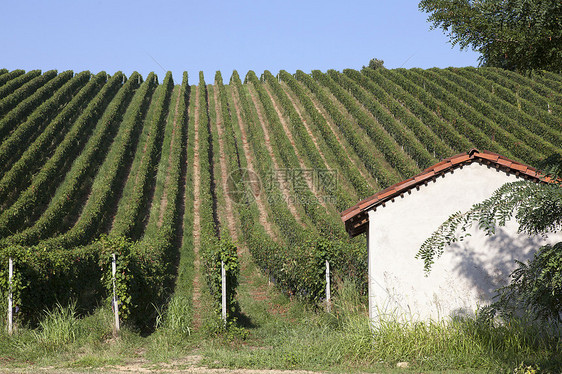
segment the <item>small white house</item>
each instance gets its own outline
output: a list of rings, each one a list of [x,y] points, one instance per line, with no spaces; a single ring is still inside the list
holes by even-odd
[[[505,183],[525,179],[539,182],[539,174],[536,169],[487,151],[472,150],[444,160],[413,177],[379,192],[341,213],[342,219],[350,236],[366,233],[368,249],[369,295],[369,313],[372,320],[388,315],[409,320],[436,320],[458,315],[471,315],[480,306],[489,304],[497,288],[507,284],[510,274],[515,268],[514,260],[525,261],[533,256],[532,251],[542,244],[562,241],[562,234],[551,235],[547,238],[517,234],[518,225],[513,221],[498,229],[493,237],[474,229],[470,237],[445,249],[444,253],[433,265],[428,276],[424,271],[423,260],[414,258],[423,243],[454,212],[469,210],[473,205],[491,196],[493,192]]]

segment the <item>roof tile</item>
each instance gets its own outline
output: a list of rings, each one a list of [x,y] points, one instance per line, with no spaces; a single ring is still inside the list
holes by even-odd
[[[365,232],[368,221],[366,217],[366,211],[381,204],[390,199],[426,182],[437,175],[441,175],[449,171],[466,163],[470,163],[476,161],[486,160],[488,164],[493,164],[497,167],[501,167],[511,171],[518,172],[539,181],[542,175],[535,169],[527,165],[511,160],[500,155],[486,150],[482,152],[472,148],[469,152],[456,155],[443,160],[436,164],[426,169],[419,174],[387,188],[361,201],[356,205],[345,210],[341,214],[341,218],[346,224],[346,228],[352,237]],[[359,218],[360,214],[362,217],[362,221],[351,223],[354,218]],[[544,181],[549,182],[548,177]]]

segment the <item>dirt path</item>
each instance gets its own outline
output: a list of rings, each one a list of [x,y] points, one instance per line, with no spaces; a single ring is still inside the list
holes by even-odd
[[[242,146],[245,156],[247,162],[247,166],[249,170],[255,171],[254,162],[248,141],[246,131],[241,116],[240,106],[237,95],[240,93],[236,92],[236,86],[231,86],[231,92],[241,134],[242,140]],[[266,207],[263,198],[263,194],[258,194],[255,198],[259,213],[259,221],[266,231],[269,236],[275,240],[278,240],[277,236],[274,232],[268,218]]]
[[[280,170],[282,169],[279,165],[275,156],[272,145],[265,119],[262,110],[261,104],[257,98],[252,85],[248,85],[248,89],[251,98],[256,109],[261,126],[264,133],[264,142],[272,161],[275,170]],[[299,224],[303,225],[302,218],[295,206],[289,200],[287,203],[288,208],[291,213],[295,218]],[[284,196],[291,196],[291,193],[286,183],[279,183],[281,191]]]
[[[286,370],[232,369],[220,368],[214,369],[203,366],[200,363],[202,356],[193,355],[163,363],[152,363],[145,359],[135,359],[120,365],[109,365],[105,367],[79,368],[71,368],[48,366],[50,367],[37,367],[33,366],[25,368],[0,368],[0,373],[28,374],[35,373],[54,374],[58,373],[75,374],[87,372],[92,373],[105,373],[112,374],[135,373],[155,373],[178,374],[182,373],[203,374],[315,374],[316,372],[297,370]]]
[[[200,235],[201,228],[200,215],[200,208],[201,204],[200,197],[200,166],[199,143],[199,112],[201,96],[199,86],[197,86],[196,95],[194,130],[194,147],[193,170],[193,192],[194,196],[193,217],[193,239],[194,261],[193,297],[193,304],[194,312],[192,325],[196,329],[201,326],[201,303],[200,270],[200,257],[199,253],[201,240]]]
[[[268,85],[264,83],[264,87],[272,102],[275,110],[278,116],[283,127],[284,131],[288,138],[291,144],[297,158],[299,162],[300,168],[304,170],[309,169],[306,164],[305,164],[301,154],[296,146],[294,138],[286,119],[274,96],[272,94]],[[306,180],[309,190],[314,194],[315,194],[321,204],[325,208],[327,208],[326,203],[324,199],[317,195],[318,191],[314,187],[313,181],[307,177]]]
[[[176,133],[178,129],[177,121],[178,119],[178,113],[181,96],[181,86],[177,86],[179,91],[177,97],[176,104],[175,102],[174,117],[171,137],[170,146],[170,150],[168,160],[168,165],[167,169],[166,174],[165,186],[169,186],[170,177],[170,173],[173,153],[172,151],[174,144]],[[168,203],[167,193],[167,189],[165,187],[164,189],[161,200],[160,207],[159,216],[157,224],[158,227],[161,227],[163,221],[163,217]]]

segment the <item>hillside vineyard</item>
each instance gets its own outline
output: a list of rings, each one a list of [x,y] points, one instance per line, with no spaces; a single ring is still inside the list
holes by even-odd
[[[329,260],[335,277],[351,276],[366,291],[367,253],[364,238],[349,239],[338,213],[382,189],[410,177],[442,159],[477,147],[531,165],[562,149],[562,75],[546,73],[527,76],[492,68],[404,69],[366,69],[304,73],[248,73],[243,81],[235,70],[227,85],[218,71],[209,85],[201,72],[197,85],[190,85],[186,72],[179,83],[169,73],[162,79],[152,72],[149,76],[82,72],[0,70],[0,274],[5,276],[9,256],[14,259],[18,272],[16,300],[24,317],[34,319],[40,311],[58,301],[75,299],[82,310],[89,310],[107,297],[110,253],[119,252],[123,280],[132,273],[130,311],[132,317],[167,301],[173,293],[185,267],[211,268],[211,257],[221,239],[229,238],[249,252],[260,268],[284,291],[318,302],[323,296],[325,260]],[[3,279],[0,288],[3,298],[8,287]]]

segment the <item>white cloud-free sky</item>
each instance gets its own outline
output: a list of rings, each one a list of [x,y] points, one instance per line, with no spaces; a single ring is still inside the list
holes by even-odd
[[[282,69],[288,72],[350,68],[359,69],[373,58],[384,59],[386,68],[477,66],[478,53],[453,48],[441,30],[431,30],[426,15],[418,10],[418,1],[398,0],[343,1],[327,0],[322,1],[266,0],[209,1],[205,0],[163,1],[50,0],[4,0],[0,6],[0,68],[15,69],[49,69],[99,72],[104,70],[111,74],[120,70],[128,75],[136,70],[144,76],[154,70],[162,79],[165,70],[171,70],[176,82],[181,81],[182,71],[188,71],[191,84],[198,83],[198,71],[204,71],[207,83],[211,83],[216,70],[220,70],[226,82],[235,68],[243,78],[250,69],[260,74],[266,69],[275,74]]]

